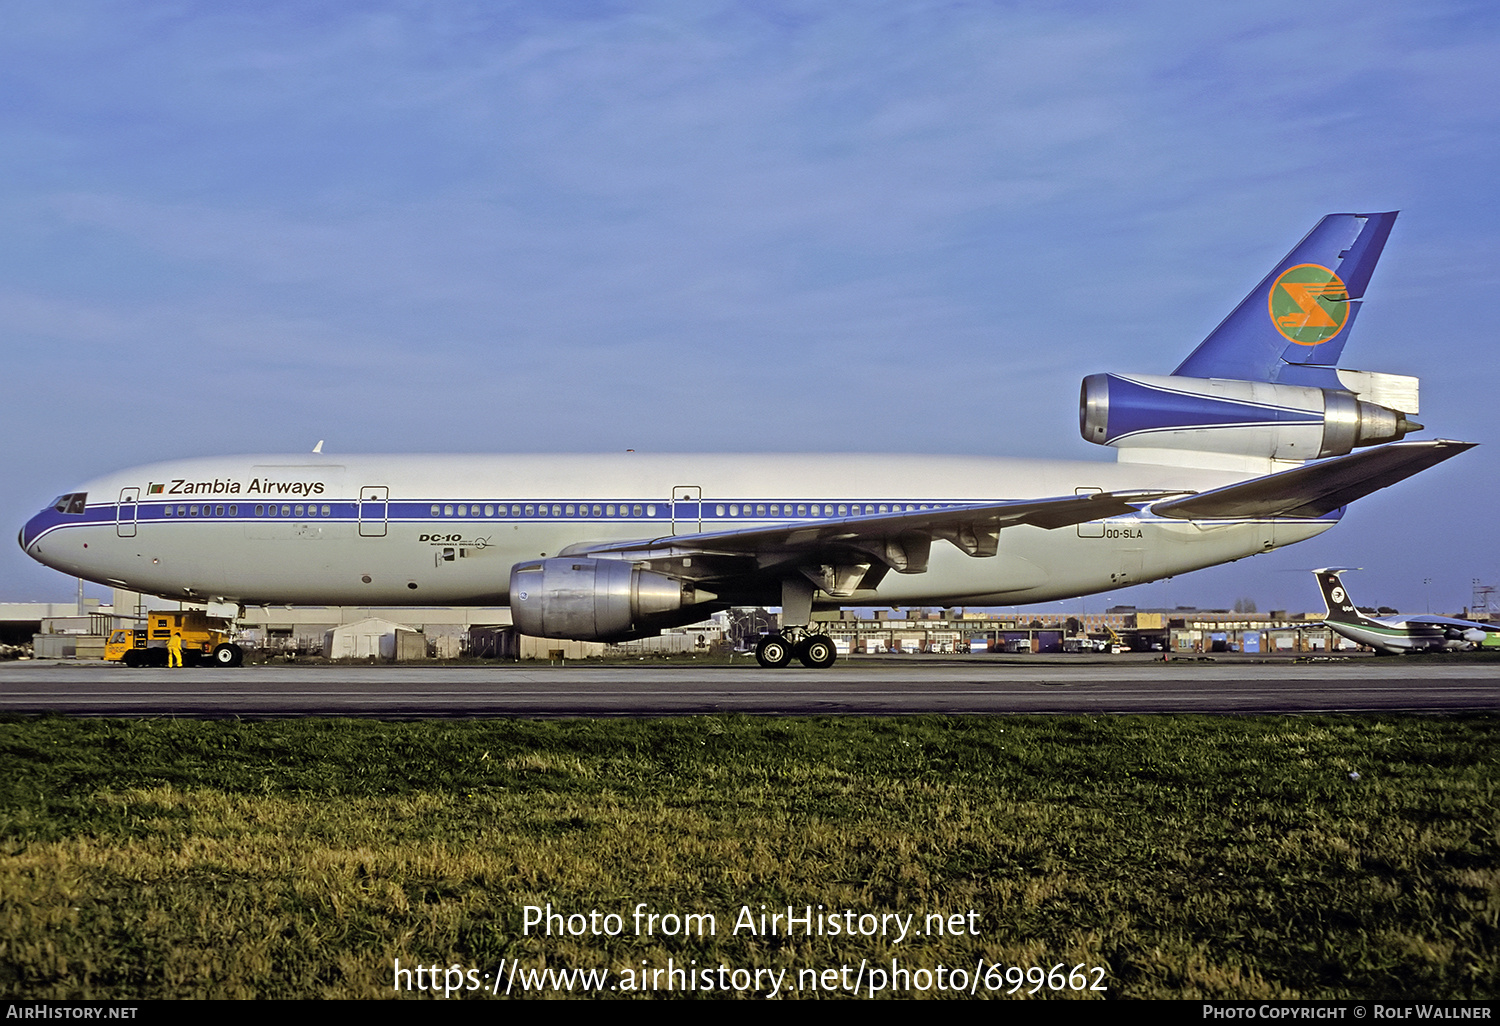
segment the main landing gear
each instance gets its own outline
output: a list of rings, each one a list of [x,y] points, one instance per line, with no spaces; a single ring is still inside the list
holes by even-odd
[[[781,634],[763,636],[756,648],[756,658],[761,667],[778,668],[787,666],[795,656],[807,668],[821,669],[832,666],[836,660],[837,653],[833,640],[826,635],[809,633],[805,628],[787,628]]]

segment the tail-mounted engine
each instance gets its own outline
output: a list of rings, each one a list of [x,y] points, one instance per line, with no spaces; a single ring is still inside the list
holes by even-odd
[[[1083,379],[1080,402],[1080,427],[1085,440],[1122,449],[1146,449],[1203,452],[1264,459],[1300,461],[1347,454],[1354,448],[1397,440],[1423,427],[1408,420],[1405,412],[1358,397],[1354,391],[1231,379],[1139,375],[1095,374]],[[1403,402],[1414,413],[1416,409],[1416,379],[1402,376],[1339,371],[1367,388],[1371,397]]]
[[[660,629],[692,622],[705,614],[694,607],[717,598],[714,593],[697,589],[692,582],[639,568],[624,560],[578,557],[558,557],[514,565],[510,579],[510,605],[516,627],[526,636],[606,641],[657,633]]]

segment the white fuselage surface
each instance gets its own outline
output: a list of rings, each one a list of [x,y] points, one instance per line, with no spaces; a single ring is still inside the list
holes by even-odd
[[[259,455],[183,460],[123,470],[77,487],[87,497],[67,511],[49,507],[26,524],[19,541],[30,556],[67,574],[163,597],[246,603],[396,605],[507,604],[511,566],[596,544],[829,521],[906,510],[1128,490],[1205,491],[1254,475],[1150,464],[890,455],[624,455]],[[1154,517],[1147,506],[1136,513],[1048,530],[1023,524],[1004,528],[995,555],[971,556],[953,544],[934,543],[926,572],[890,573],[876,587],[838,597],[816,594],[817,604],[1006,604],[1044,601],[1098,592],[1207,567],[1313,537],[1334,524],[1341,510],[1320,518],[1200,521]],[[720,603],[779,603],[780,593],[751,584],[745,592],[717,590]]]

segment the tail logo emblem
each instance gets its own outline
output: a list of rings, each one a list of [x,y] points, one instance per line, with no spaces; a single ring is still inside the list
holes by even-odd
[[[1279,276],[1271,287],[1268,300],[1270,317],[1278,332],[1293,343],[1310,347],[1319,345],[1338,334],[1347,321],[1350,309],[1349,298],[1345,284],[1334,271],[1317,264],[1301,264],[1288,269]]]
[[[1342,604],[1346,598],[1344,590],[1340,587],[1335,587],[1330,594],[1336,604]]]

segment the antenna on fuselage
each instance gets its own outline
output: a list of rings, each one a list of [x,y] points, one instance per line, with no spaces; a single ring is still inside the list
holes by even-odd
[[[321,454],[324,440],[320,439],[312,449],[312,453],[317,454]]]

